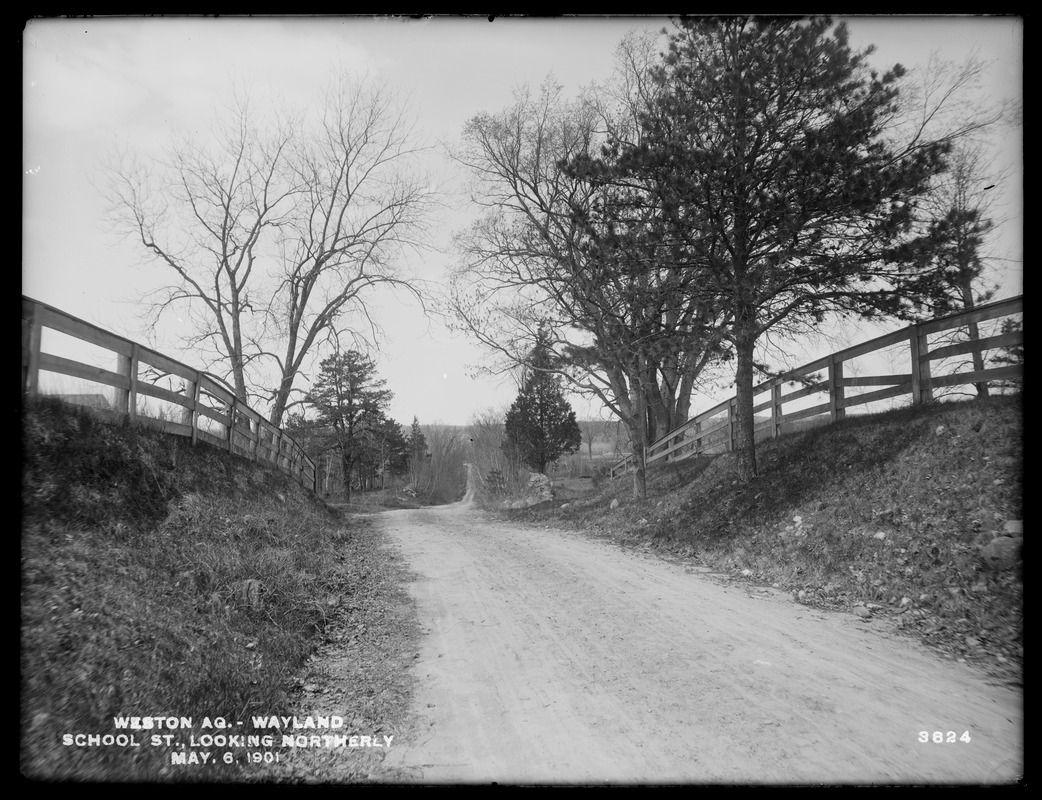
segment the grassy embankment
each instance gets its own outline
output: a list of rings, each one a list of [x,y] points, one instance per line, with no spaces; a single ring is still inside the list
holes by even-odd
[[[406,675],[381,669],[414,623],[397,566],[367,533],[365,518],[344,516],[313,498],[288,477],[204,445],[142,427],[107,423],[57,401],[41,401],[23,409],[21,676],[21,771],[32,779],[93,781],[246,780],[256,773],[238,748],[234,765],[172,766],[171,747],[63,746],[62,734],[118,734],[112,719],[118,715],[192,717],[193,731],[139,730],[137,742],[147,743],[151,734],[215,734],[223,731],[201,728],[203,719],[249,720],[253,715],[287,714],[299,705],[297,675],[316,647],[334,637],[356,654],[342,700],[343,711],[315,709],[316,713],[344,713],[361,731],[392,728],[403,715],[407,696]],[[365,779],[365,766],[357,775],[347,752],[339,780]],[[397,641],[380,634],[390,626],[399,634]]]
[[[980,549],[1023,515],[1023,438],[1021,398],[1009,396],[955,403],[939,403],[848,420],[763,442],[757,449],[759,476],[745,487],[738,481],[734,456],[694,458],[649,469],[647,501],[634,501],[630,478],[619,478],[597,490],[569,491],[565,481],[554,502],[501,513],[513,519],[590,531],[628,546],[647,548],[761,586],[789,592],[798,603],[854,611],[867,620],[885,618],[954,658],[977,662],[1004,678],[1019,682],[1023,655],[1023,581],[1019,562],[1013,569],[995,570],[981,561]],[[609,511],[610,501],[617,498],[620,506]]]

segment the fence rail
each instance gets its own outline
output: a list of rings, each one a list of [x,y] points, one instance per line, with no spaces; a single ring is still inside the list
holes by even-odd
[[[844,418],[847,409],[909,394],[914,405],[933,400],[934,389],[1014,379],[1023,377],[1023,364],[979,368],[987,350],[1020,346],[1023,342],[1023,330],[983,336],[977,333],[979,323],[1011,317],[1023,313],[1023,297],[1019,296],[954,314],[915,324],[821,358],[755,386],[753,413],[770,411],[770,418],[757,421],[753,432],[757,437],[772,438],[781,434],[783,426],[817,417],[829,423]],[[699,454],[733,451],[735,447],[737,397],[731,398],[697,415],[645,448],[645,465],[664,459],[677,461]],[[858,358],[902,345],[906,347],[910,371],[892,374],[846,377],[843,366]],[[969,371],[959,369],[944,375],[932,375],[932,363],[968,355],[974,368]],[[782,406],[817,394],[827,395],[826,401],[785,414]],[[932,347],[929,337],[948,334],[967,328],[968,339]],[[630,455],[610,467],[611,479],[634,469],[634,456]],[[845,390],[855,387],[885,387],[851,395]],[[800,384],[800,389],[783,394],[784,386]],[[769,392],[768,400],[756,404],[755,397]],[[816,375],[823,370],[828,374],[823,380]]]
[[[151,424],[167,432],[192,438],[192,443],[203,441],[252,460],[269,464],[290,475],[312,491],[317,489],[317,467],[296,441],[237,398],[231,388],[217,377],[191,367],[162,354],[23,295],[22,300],[22,388],[26,397],[53,393],[41,389],[41,373],[53,373],[91,382],[114,390],[111,406],[91,404],[96,412],[117,419],[148,419]],[[104,358],[115,356],[115,370],[42,351],[43,333],[49,330],[68,336],[101,350]],[[153,413],[148,398],[178,407],[171,419],[169,414]],[[166,388],[144,378],[145,373],[180,386],[176,389]],[[76,402],[76,395],[65,395],[66,399]]]

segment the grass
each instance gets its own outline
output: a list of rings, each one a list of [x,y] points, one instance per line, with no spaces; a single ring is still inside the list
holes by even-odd
[[[197,735],[202,717],[246,720],[249,716],[287,713],[295,677],[328,630],[344,616],[341,606],[372,605],[351,602],[356,596],[371,599],[386,589],[387,573],[371,568],[375,555],[363,518],[345,517],[315,499],[287,476],[212,448],[140,426],[114,424],[55,400],[41,400],[23,408],[23,449],[21,585],[21,771],[31,779],[92,781],[241,780],[241,766],[218,764],[204,771],[171,766],[170,747],[68,747],[60,745],[62,734],[112,734],[115,716],[192,716]],[[350,688],[364,694],[370,684]],[[355,617],[368,611],[353,607]]]
[[[959,659],[978,662],[1002,677],[1018,681],[1023,657],[1023,579],[1019,568],[997,572],[980,561],[980,549],[1003,532],[1006,521],[1023,518],[1023,431],[1021,397],[1001,396],[980,400],[935,404],[858,417],[763,442],[757,447],[758,476],[747,485],[739,482],[734,455],[697,458],[649,468],[647,501],[633,500],[630,479],[620,478],[598,490],[563,491],[554,502],[502,513],[513,519],[582,529],[627,545],[658,551],[750,582],[789,591],[798,602],[889,619],[899,628]],[[620,500],[616,511],[608,510],[612,499]]]

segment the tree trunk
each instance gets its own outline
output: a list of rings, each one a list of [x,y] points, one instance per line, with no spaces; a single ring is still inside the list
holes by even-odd
[[[985,368],[983,354],[981,350],[974,350],[972,354],[973,370],[980,371]],[[989,387],[987,382],[979,382],[974,384],[979,398],[989,397]],[[980,338],[979,328],[977,323],[971,323],[969,326],[969,337],[971,342],[977,342]]]
[[[285,375],[281,380],[278,388],[276,392],[272,408],[269,418],[269,422],[277,427],[281,427],[281,422],[288,403],[293,381],[293,375]]]
[[[380,463],[381,491],[386,490],[386,476],[387,468],[385,451],[386,453],[386,435],[381,433]]]
[[[646,415],[648,419],[646,437],[647,443],[651,444],[669,432],[672,428],[673,397],[663,390],[655,380],[650,380],[646,402],[647,408]]]
[[[245,381],[245,373],[242,360],[241,358],[233,357],[233,381],[235,394],[237,399],[244,404],[248,403],[247,393]]]
[[[344,456],[341,461],[343,474],[342,477],[342,481],[344,489],[345,502],[349,502],[351,498],[352,487],[351,485],[352,461],[348,457]]]
[[[630,425],[631,450],[634,461],[634,478],[633,487],[635,499],[642,500],[647,499],[646,466],[645,462],[647,439],[647,411],[644,394],[635,384],[631,390],[631,401],[633,412]]]
[[[229,358],[231,363],[234,389],[236,398],[243,403],[247,403],[247,397],[244,360],[240,322],[240,316],[243,312],[233,280],[233,285],[231,289],[232,297],[232,305],[229,311],[231,318],[231,342],[229,342]],[[225,337],[227,342],[227,333]]]
[[[971,282],[964,282],[961,288],[963,299],[964,308],[968,310],[975,307]],[[974,372],[984,370],[984,361],[983,354],[980,350],[976,350],[971,353]],[[974,322],[969,324],[969,338],[971,342],[978,342],[980,338],[978,323]],[[977,382],[975,386],[978,396],[982,398],[989,396],[988,382]]]
[[[749,338],[736,341],[737,366],[736,371],[736,393],[737,397],[736,412],[736,451],[740,481],[750,482],[757,474],[755,453],[753,401],[753,360],[755,339]]]
[[[685,424],[689,420],[691,399],[695,377],[695,375],[687,373],[682,378],[678,389],[674,407],[673,422],[671,430]],[[671,446],[680,443],[685,437],[684,433],[670,441]],[[683,451],[675,451],[672,456],[673,459],[681,455]]]
[[[673,428],[679,427],[688,421],[690,412],[691,397],[695,380],[695,376],[690,374],[685,374],[681,380],[675,401],[674,413]]]
[[[631,426],[631,451],[634,461],[633,490],[635,499],[642,500],[646,499],[647,495],[645,455],[645,444],[641,430],[634,430]],[[638,424],[636,428],[641,429],[644,427]]]

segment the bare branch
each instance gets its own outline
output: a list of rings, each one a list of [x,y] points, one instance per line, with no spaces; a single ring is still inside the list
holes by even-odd
[[[367,320],[374,341],[381,332],[367,305],[379,289],[402,290],[424,305],[421,284],[400,272],[403,257],[426,248],[428,217],[436,205],[436,188],[415,162],[424,149],[415,143],[410,123],[396,99],[381,86],[336,74],[316,119],[276,109],[263,117],[253,109],[248,93],[238,93],[214,123],[210,137],[187,136],[172,144],[163,156],[140,164],[128,157],[114,160],[105,189],[115,233],[134,237],[171,282],[148,300],[150,325],[172,312],[188,320],[183,346],[200,350],[211,365],[222,365],[240,398],[260,394],[271,402],[271,421],[281,421],[300,371],[315,361],[329,334],[345,331],[345,320],[354,316]]]

